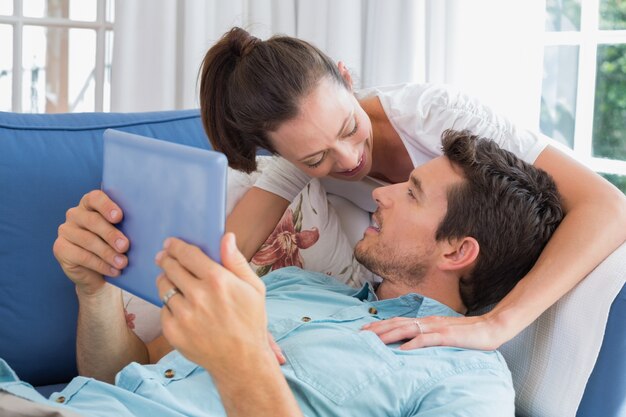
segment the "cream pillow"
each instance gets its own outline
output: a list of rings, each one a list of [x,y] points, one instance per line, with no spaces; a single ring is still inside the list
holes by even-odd
[[[343,282],[353,286],[358,285],[358,277],[359,267],[354,263],[353,249],[341,226],[340,219],[334,207],[330,204],[325,190],[317,179],[313,179],[298,195],[289,206],[273,232],[251,260],[250,264],[259,276],[263,276],[273,270],[288,266],[295,266],[312,271],[321,272],[334,277]]]

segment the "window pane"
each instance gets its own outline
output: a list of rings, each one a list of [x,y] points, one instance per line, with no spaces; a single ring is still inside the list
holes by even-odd
[[[22,69],[22,111],[28,113],[45,113],[46,97],[46,27],[26,26],[23,29],[23,46]]]
[[[547,0],[546,3],[546,24],[545,22],[546,31],[580,31],[581,13],[581,4],[580,0]]]
[[[53,113],[79,111],[94,111],[95,89],[94,73],[95,63],[95,31],[88,29],[72,29],[29,26],[25,26],[23,40],[23,111],[34,113]]]
[[[625,194],[626,194],[626,176],[617,175],[609,174],[600,174],[610,182],[613,184]]]
[[[12,15],[13,13],[13,0],[0,0],[0,15]]]
[[[97,17],[97,0],[72,0],[70,4],[69,12],[69,16],[71,20],[86,21],[95,21]]]
[[[47,0],[27,0],[26,1],[22,1],[23,15],[29,17],[45,17],[47,14]]]
[[[111,69],[112,65],[113,45],[113,39],[114,33],[111,31],[107,31],[105,39],[105,65],[104,80],[103,103],[103,112],[110,112],[111,102]]]
[[[13,39],[12,25],[0,25],[0,45],[4,45],[2,54],[0,52],[0,111],[12,111],[12,75]]]
[[[571,148],[573,144],[575,124],[577,81],[578,73],[578,56],[579,50],[578,46],[549,46],[544,48],[544,66],[542,87],[541,110],[540,126],[543,133],[565,144]]]
[[[88,29],[70,29],[69,34],[69,82],[68,89],[69,107],[68,111],[73,112],[95,111],[95,83],[96,31]]]
[[[600,0],[600,29],[607,30],[622,30],[626,29],[626,1],[608,0]]]
[[[106,21],[110,22],[114,22],[115,18],[115,0],[106,0],[107,4],[106,5]]]
[[[623,160],[626,160],[626,44],[619,45],[599,45],[597,53],[597,65],[593,133],[593,152],[594,156]]]
[[[97,0],[23,0],[23,10],[24,16],[41,18],[46,17],[69,18],[73,20],[84,21],[95,21],[97,16]],[[0,0],[2,3],[9,0]]]

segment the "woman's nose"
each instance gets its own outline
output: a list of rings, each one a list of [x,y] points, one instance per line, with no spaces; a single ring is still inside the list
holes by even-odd
[[[346,143],[342,143],[344,144],[340,144],[336,152],[337,157],[336,160],[336,166],[338,170],[345,171],[351,170],[357,167],[360,161],[360,154],[359,147]]]

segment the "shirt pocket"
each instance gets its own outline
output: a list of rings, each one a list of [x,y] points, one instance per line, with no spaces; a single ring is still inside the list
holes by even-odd
[[[141,365],[133,363],[124,368],[120,373],[116,382],[116,385],[131,392],[140,393],[146,392],[159,387],[165,387],[174,382],[188,378],[199,366],[189,361],[184,360],[182,357],[169,363],[164,364],[160,363],[155,365]]]
[[[403,366],[404,362],[373,333],[368,331],[350,332],[334,330],[310,335],[310,338],[299,338],[298,343],[289,343],[282,346],[284,353],[292,367],[297,378],[311,387],[336,404],[341,405],[348,399],[352,399],[363,390],[369,390],[375,388],[383,378]]]

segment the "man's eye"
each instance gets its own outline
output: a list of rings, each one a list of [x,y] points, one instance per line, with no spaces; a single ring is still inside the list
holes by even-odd
[[[412,190],[409,188],[408,190],[407,188],[407,193],[411,199],[415,199],[415,197]]]

